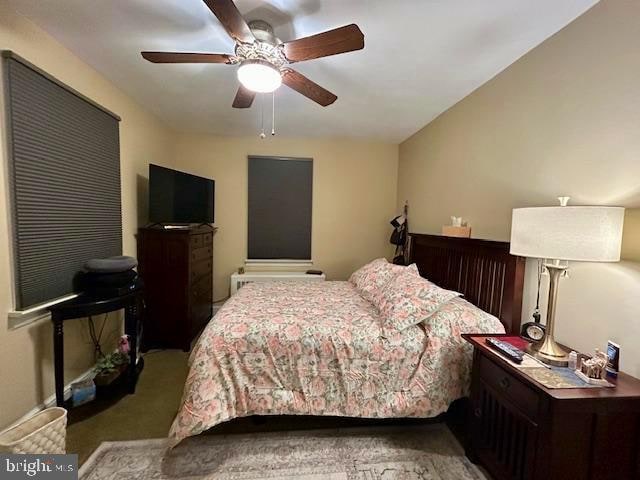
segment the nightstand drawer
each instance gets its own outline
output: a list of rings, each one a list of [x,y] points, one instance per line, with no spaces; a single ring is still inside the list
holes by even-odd
[[[484,382],[499,393],[507,398],[532,420],[536,420],[538,415],[539,399],[539,395],[532,389],[502,368],[484,355],[480,355],[479,364],[479,368],[480,376]]]

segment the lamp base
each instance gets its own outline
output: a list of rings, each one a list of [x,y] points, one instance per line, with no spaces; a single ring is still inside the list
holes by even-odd
[[[558,261],[544,264],[549,274],[549,296],[547,310],[547,317],[546,330],[544,338],[540,344],[532,344],[526,350],[536,358],[545,363],[550,365],[564,367],[568,367],[568,351],[554,340],[554,329],[559,277],[567,270],[567,266],[562,264]]]
[[[569,352],[565,349],[555,342],[553,338],[545,338],[544,342],[534,344],[536,343],[529,344],[526,349],[527,353],[546,364],[561,367],[567,367],[569,358],[568,357]]]

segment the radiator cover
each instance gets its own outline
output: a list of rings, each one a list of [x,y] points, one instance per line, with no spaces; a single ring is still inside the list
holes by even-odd
[[[307,274],[303,272],[249,272],[243,274],[235,273],[230,276],[230,294],[233,295],[245,284],[255,282],[282,281],[323,281],[327,279],[324,273],[319,275],[311,274]]]

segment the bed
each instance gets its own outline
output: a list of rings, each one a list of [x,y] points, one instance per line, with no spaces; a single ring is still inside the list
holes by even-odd
[[[319,415],[373,418],[411,417],[434,417],[447,410],[451,402],[467,394],[471,362],[469,346],[459,336],[463,333],[498,333],[514,331],[519,323],[517,301],[524,267],[518,259],[509,255],[502,242],[480,243],[476,240],[444,239],[434,236],[412,235],[410,254],[422,276],[437,278],[441,285],[465,294],[445,303],[426,321],[397,332],[384,327],[379,310],[347,281],[254,283],[246,285],[224,305],[204,330],[190,356],[189,371],[180,409],[172,425],[169,436],[172,445],[230,419],[253,415]],[[485,305],[484,311],[472,304]]]

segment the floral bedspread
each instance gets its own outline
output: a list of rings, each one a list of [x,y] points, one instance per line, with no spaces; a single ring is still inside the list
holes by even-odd
[[[470,346],[460,338],[460,333],[496,333],[505,331],[499,321],[461,299],[452,300],[426,322],[399,332],[383,334],[382,323],[374,306],[359,295],[349,282],[274,282],[249,284],[240,289],[219,311],[205,329],[190,356],[189,371],[180,408],[169,433],[172,445],[229,419],[257,414],[321,415],[379,418],[386,417],[432,417],[444,412],[452,401],[466,394],[469,386],[471,357]]]

